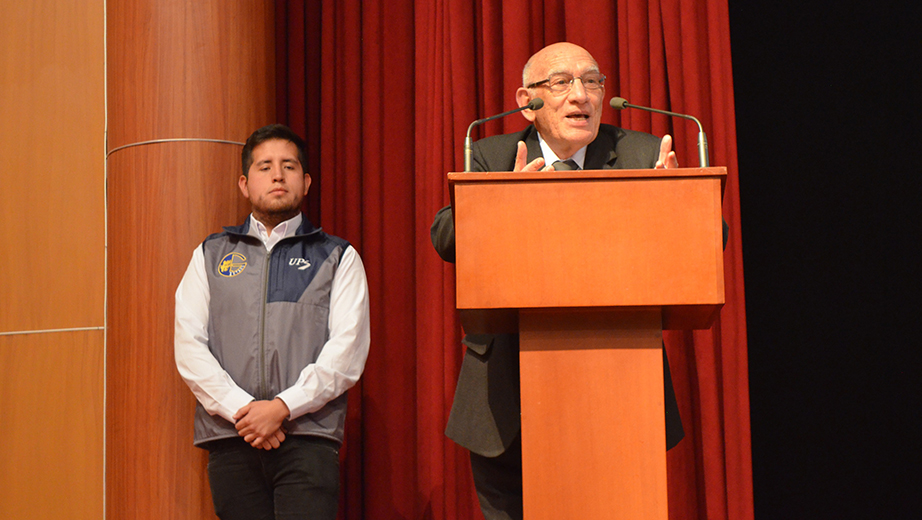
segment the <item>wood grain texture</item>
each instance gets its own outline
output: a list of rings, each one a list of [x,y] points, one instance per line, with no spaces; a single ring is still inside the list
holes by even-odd
[[[556,311],[534,310],[522,312],[520,338],[524,512],[527,520],[589,519],[598,520],[665,520],[668,516],[664,409],[660,317],[657,311],[634,312]]]
[[[702,175],[696,168],[673,171],[668,178],[655,170],[612,170],[525,177],[520,174],[449,174],[453,182],[457,252],[457,300],[459,309],[482,309],[641,306],[685,307],[700,305],[714,307],[724,302],[720,175]]]
[[[0,224],[0,333],[104,326],[105,266],[105,99],[104,0],[4,0],[0,22]],[[99,520],[103,515],[104,331],[89,331],[0,335],[0,404],[4,417],[4,441],[0,449],[0,518]]]
[[[267,0],[204,1],[108,0],[107,5],[108,104],[109,110],[108,143],[110,150],[134,142],[166,138],[207,138],[243,141],[258,127],[275,122],[275,79],[274,2]]]
[[[103,514],[103,398],[104,362],[103,331],[72,332],[0,336],[0,404],[4,417],[4,441],[0,453],[0,519],[53,519],[100,520]]]
[[[213,512],[205,470],[205,452],[192,446],[192,421],[195,399],[176,371],[173,355],[174,293],[196,246],[210,233],[221,231],[221,226],[240,223],[249,210],[235,184],[239,153],[238,146],[206,143],[172,143],[124,149],[109,158],[110,225],[109,272],[109,304],[107,432],[107,505],[109,518],[212,518]]]
[[[121,149],[109,156],[109,263],[107,377],[106,502],[108,519],[194,519],[215,518],[206,473],[206,452],[192,446],[194,397],[177,374],[173,357],[174,292],[197,244],[223,226],[239,224],[250,208],[235,186],[240,172],[240,146],[199,142],[146,145]],[[273,2],[267,0],[183,2],[109,0],[107,5],[109,124],[109,148],[160,138],[194,137],[243,141],[254,129],[274,121],[275,93]]]
[[[510,318],[508,309],[519,309],[524,511],[527,520],[568,518],[665,520],[668,516],[662,350],[663,309],[681,310],[718,307],[724,302],[721,208],[723,170],[682,169],[669,171],[627,170],[522,173],[451,173],[456,239],[457,305],[461,310],[488,310],[487,315],[465,312],[466,326],[476,323],[487,326],[491,314]]]
[[[103,326],[105,261],[104,182],[105,90],[103,1],[5,0],[0,17],[0,183],[0,237],[0,332]]]

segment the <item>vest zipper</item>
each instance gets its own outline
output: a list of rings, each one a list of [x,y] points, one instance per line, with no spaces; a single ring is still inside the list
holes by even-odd
[[[260,320],[259,355],[259,380],[260,398],[264,400],[269,400],[267,385],[265,354],[265,341],[266,333],[265,329],[268,291],[268,285],[271,268],[271,250],[266,255],[264,283],[263,287],[262,310]]]

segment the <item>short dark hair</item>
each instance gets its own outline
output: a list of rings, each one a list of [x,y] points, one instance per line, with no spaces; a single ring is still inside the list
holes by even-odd
[[[305,144],[303,140],[292,130],[285,125],[277,124],[271,124],[254,131],[247,140],[243,148],[241,156],[242,168],[242,172],[245,177],[248,177],[248,171],[253,162],[252,152],[255,147],[268,140],[279,139],[291,142],[297,147],[298,153],[298,159],[305,172],[307,172]]]

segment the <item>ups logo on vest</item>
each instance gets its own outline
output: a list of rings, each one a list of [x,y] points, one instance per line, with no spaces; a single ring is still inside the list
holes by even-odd
[[[300,258],[292,258],[288,260],[290,266],[299,266],[298,269],[301,270],[305,270],[312,266],[308,259]]]
[[[221,275],[225,277],[233,277],[243,272],[247,265],[247,260],[245,256],[238,252],[231,252],[224,256],[219,263],[218,270]]]

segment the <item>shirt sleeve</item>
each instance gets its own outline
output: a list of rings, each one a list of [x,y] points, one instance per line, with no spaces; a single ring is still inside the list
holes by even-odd
[[[332,283],[329,322],[330,335],[316,361],[303,369],[297,382],[277,395],[288,406],[291,419],[319,410],[327,403],[338,397],[355,384],[363,372],[370,344],[370,325],[367,281],[362,261],[356,250],[349,245],[344,252]]]
[[[250,394],[239,387],[222,367],[209,349],[208,325],[209,315],[210,291],[205,270],[203,249],[199,246],[193,253],[190,263],[177,289],[175,297],[174,354],[179,374],[208,413],[212,415],[219,415],[232,423],[234,414],[242,407],[254,399]]]

